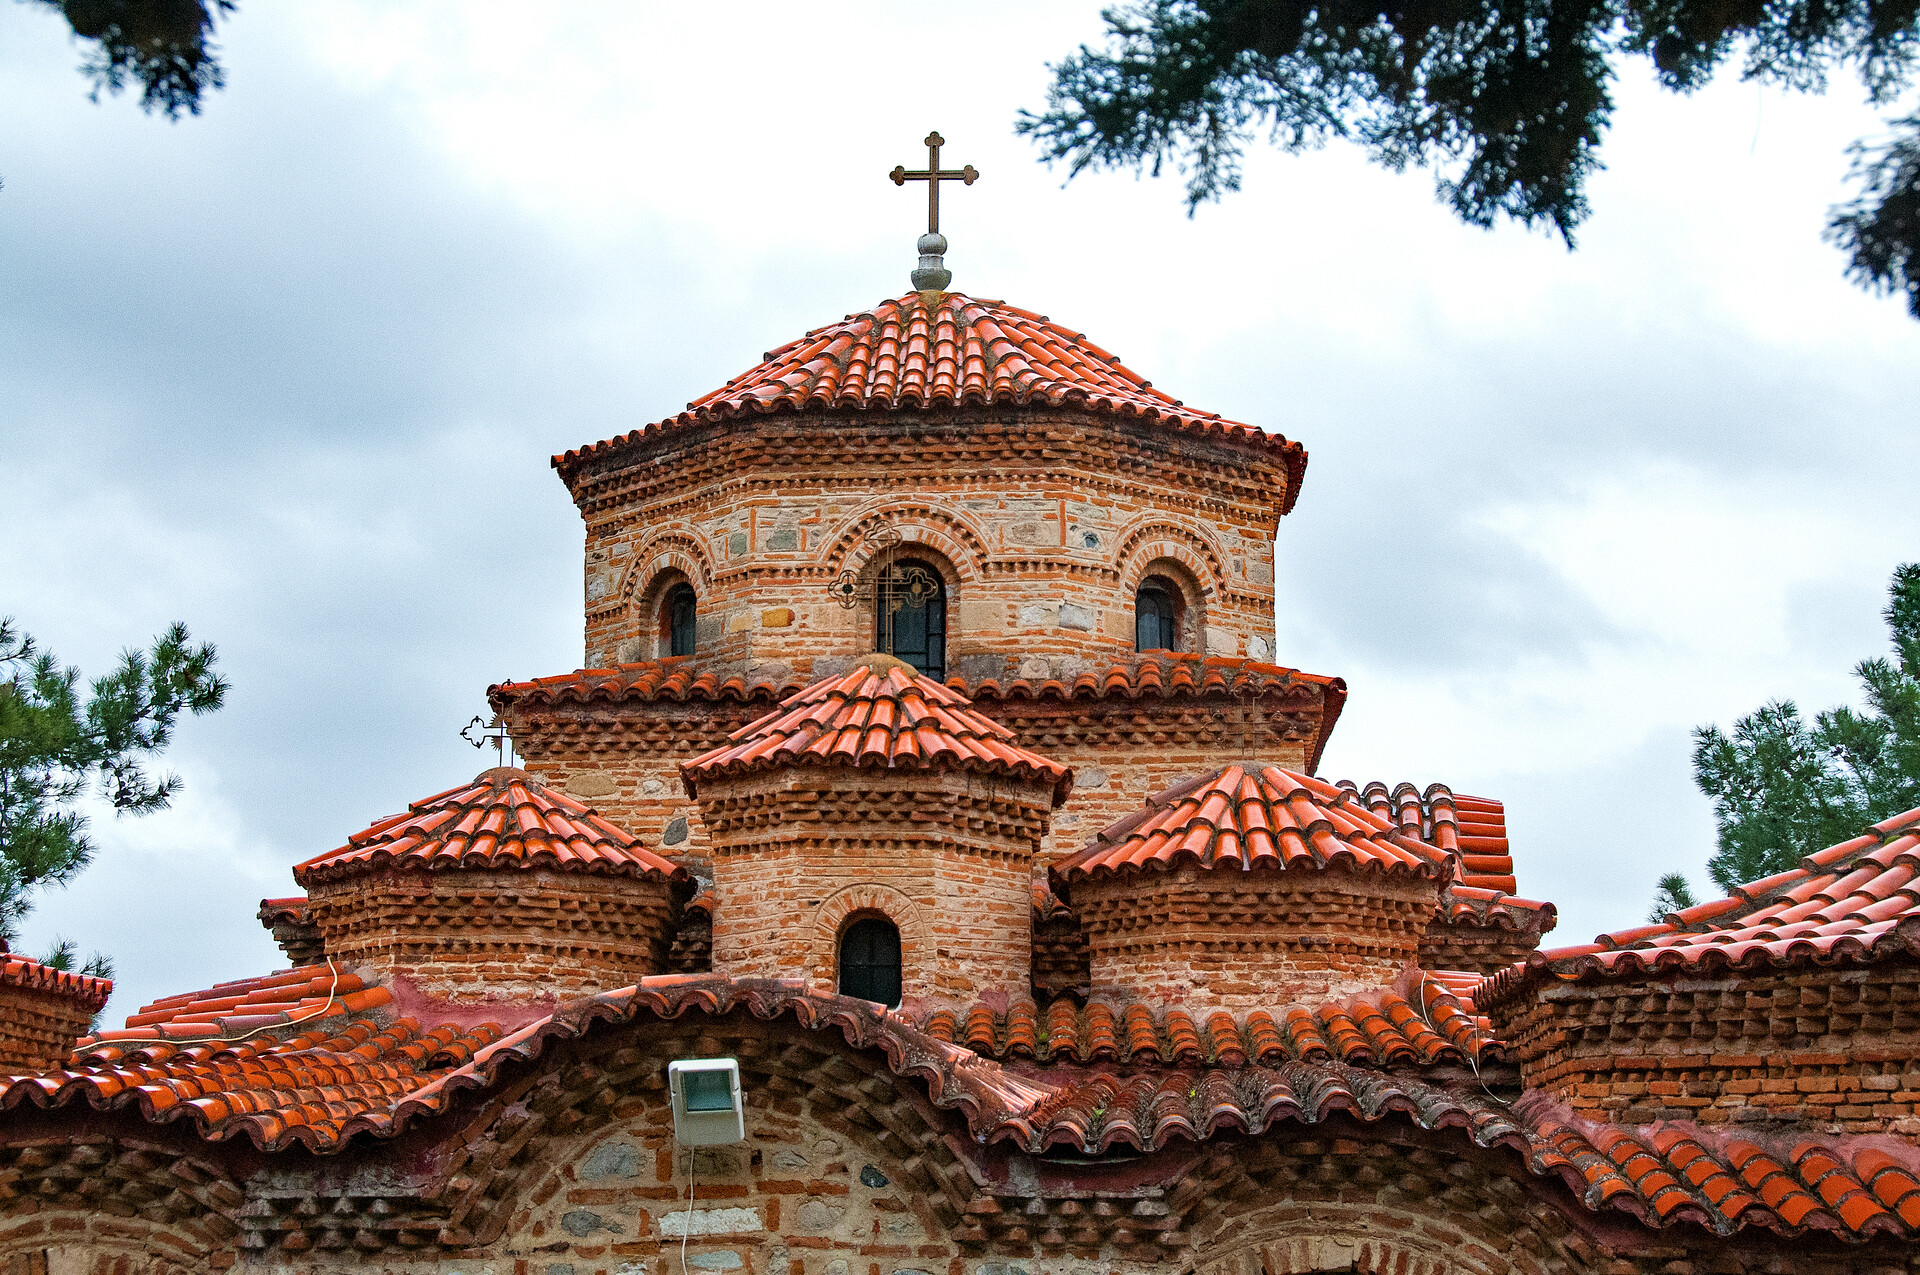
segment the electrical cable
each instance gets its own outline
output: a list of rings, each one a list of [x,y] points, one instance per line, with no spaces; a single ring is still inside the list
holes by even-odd
[[[326,1002],[312,1013],[280,1023],[265,1024],[251,1031],[237,1035],[218,1035],[203,1037],[187,1037],[116,1038],[110,1041],[97,1042],[96,1045],[127,1046],[141,1046],[160,1043],[184,1046],[218,1043],[223,1044],[235,1044],[244,1042],[264,1033],[304,1023],[328,1014],[337,999],[337,990],[340,977],[334,958],[327,957],[330,976],[329,990]]]
[[[689,1146],[687,1150],[689,1167],[689,1182],[686,1211],[682,1234],[682,1243],[680,1247],[680,1263],[682,1275],[687,1275],[686,1252],[687,1242],[691,1232],[695,1189],[695,1148]]]

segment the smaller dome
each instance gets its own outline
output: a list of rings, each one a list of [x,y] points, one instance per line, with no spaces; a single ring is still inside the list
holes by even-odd
[[[1053,806],[1065,802],[1073,779],[1068,767],[1018,746],[1011,731],[974,710],[966,696],[915,671],[911,665],[884,655],[870,655],[850,672],[825,678],[786,698],[776,711],[731,734],[727,744],[680,765],[690,796],[705,778],[804,764],[861,768],[929,768],[949,766],[1053,783]]]
[[[1145,809],[1109,827],[1079,852],[1052,869],[1055,889],[1065,897],[1073,880],[1145,869],[1167,870],[1186,861],[1204,868],[1318,869],[1336,866],[1451,881],[1455,871],[1453,853],[1404,833],[1395,822],[1372,811],[1357,792],[1279,767],[1248,763],[1223,767],[1150,798]]]
[[[691,882],[686,870],[645,848],[636,837],[595,814],[591,808],[534,780],[520,768],[504,767],[485,770],[471,782],[412,804],[406,813],[388,817],[351,836],[347,844],[295,866],[293,874],[302,887],[386,865],[422,870],[536,868],[601,875],[657,875],[682,884]]]

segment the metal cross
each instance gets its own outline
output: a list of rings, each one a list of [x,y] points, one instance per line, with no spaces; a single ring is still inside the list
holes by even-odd
[[[460,732],[460,737],[479,750],[491,744],[496,748],[497,766],[506,766],[506,755],[511,742],[509,734],[500,716],[495,714],[491,723],[484,724],[477,714]]]
[[[928,233],[939,233],[939,186],[943,180],[960,180],[966,185],[971,185],[980,175],[970,164],[959,170],[942,170],[939,166],[939,152],[945,141],[936,130],[924,140],[929,149],[929,161],[927,170],[907,170],[902,166],[897,166],[888,174],[895,185],[900,186],[911,180],[927,181],[929,188],[929,212]]]

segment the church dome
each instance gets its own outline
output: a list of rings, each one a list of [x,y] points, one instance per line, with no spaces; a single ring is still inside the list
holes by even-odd
[[[1194,778],[1149,800],[1145,809],[1111,827],[1051,870],[1055,891],[1071,904],[1087,937],[1093,991],[1181,1000],[1194,1006],[1253,1007],[1263,1001],[1345,995],[1393,983],[1417,958],[1420,942],[1457,870],[1455,853],[1409,835],[1391,820],[1368,808],[1357,792],[1280,767],[1237,763]]]
[[[660,432],[708,421],[725,421],[784,412],[878,410],[969,406],[1076,407],[1093,413],[1150,420],[1184,431],[1256,442],[1269,450],[1288,472],[1289,509],[1307,461],[1302,445],[1250,425],[1186,407],[1077,332],[1025,309],[956,292],[909,293],[817,329],[766,354],[763,362],[689,404],[685,412],[651,426],[554,457],[554,464],[564,475],[576,465]]]
[[[521,994],[538,997],[615,988],[664,970],[667,951],[692,880],[686,869],[664,859],[572,797],[548,788],[519,768],[488,769],[469,783],[422,800],[350,837],[346,844],[295,867],[295,879],[310,892],[305,911],[327,957],[342,965],[405,978],[429,994],[454,1000]]]

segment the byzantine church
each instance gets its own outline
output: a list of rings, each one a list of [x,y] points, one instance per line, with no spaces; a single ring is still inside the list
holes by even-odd
[[[1501,803],[1431,783],[1334,781],[1319,766],[1349,690],[1339,677],[1287,667],[1275,644],[1276,544],[1308,473],[1303,443],[1185,405],[1076,330],[1026,308],[953,291],[934,220],[909,292],[807,332],[670,418],[552,459],[584,522],[584,667],[488,688],[519,765],[495,767],[355,832],[291,869],[300,893],[261,904],[288,968],[156,1001],[116,1026],[92,1025],[110,985],[6,956],[0,992],[0,1272],[109,1275],[218,1270],[624,1275],[1308,1275],[1756,1275],[1920,1272],[1920,810],[1889,820],[1726,897],[1581,945],[1541,948],[1555,909],[1521,895]],[[1629,836],[1631,799],[1596,802]]]

